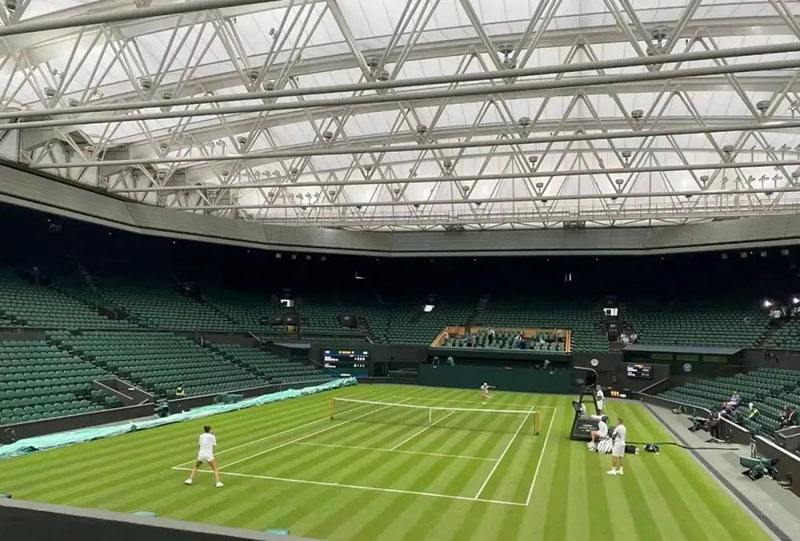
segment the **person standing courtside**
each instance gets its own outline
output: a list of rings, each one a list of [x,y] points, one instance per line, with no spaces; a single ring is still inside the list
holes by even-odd
[[[625,448],[626,428],[623,423],[623,419],[619,417],[618,423],[613,432],[612,437],[614,441],[612,448],[612,469],[607,472],[610,475],[623,475],[623,460],[625,452]]]
[[[604,394],[600,385],[596,385],[596,407],[598,415],[602,415],[604,409]]]

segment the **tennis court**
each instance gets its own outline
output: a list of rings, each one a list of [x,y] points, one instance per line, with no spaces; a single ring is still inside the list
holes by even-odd
[[[342,489],[419,495],[426,497],[481,501],[502,505],[523,506],[529,504],[556,410],[555,406],[537,406],[533,404],[509,404],[476,408],[477,401],[428,400],[410,397],[391,397],[383,402],[344,398],[330,399],[329,418],[311,422],[296,429],[258,438],[238,446],[219,458],[224,475],[273,482],[335,487]],[[191,470],[191,463],[183,463],[173,469]],[[337,458],[334,466],[325,460],[333,455]],[[413,458],[413,472],[407,472],[410,458]],[[323,469],[314,464],[327,464]]]
[[[606,475],[610,458],[586,451],[585,444],[568,439],[572,416],[570,396],[515,393],[497,390],[487,406],[482,406],[478,390],[388,385],[361,385],[344,389],[214,416],[200,422],[186,422],[0,461],[0,491],[14,493],[14,498],[126,512],[151,511],[163,517],[260,530],[277,527],[305,537],[349,541],[375,541],[469,539],[484,541],[578,539],[766,539],[766,534],[683,448],[665,447],[659,455],[644,453],[628,460],[625,478]],[[197,438],[206,422],[212,426],[219,442],[217,454],[225,487],[216,489],[206,466],[192,487],[182,484],[197,453]],[[609,413],[626,418],[632,440],[669,441],[666,430],[637,402],[609,402]],[[330,396],[354,401],[340,403],[330,421]],[[531,410],[539,412],[541,434],[535,435]],[[415,405],[423,409],[390,407],[386,404]]]

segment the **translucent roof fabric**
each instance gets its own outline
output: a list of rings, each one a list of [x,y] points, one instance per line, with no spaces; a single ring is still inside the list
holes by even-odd
[[[668,225],[759,214],[797,212],[800,171],[800,80],[800,6],[797,2],[632,0],[280,0],[211,10],[10,35],[0,40],[0,106],[19,143],[9,158],[137,200],[183,210],[265,222],[357,228],[459,228]],[[0,17],[4,25],[66,20],[138,7],[134,1],[5,1]],[[375,89],[370,83],[413,80],[417,85]],[[655,55],[675,55],[667,62],[630,65]],[[687,54],[709,52],[707,60],[688,59]],[[628,60],[628,65],[606,66],[597,63]],[[586,65],[581,71],[562,71],[572,64]],[[759,54],[732,53],[760,46]],[[479,80],[457,80],[468,74],[484,76]],[[514,77],[492,77],[500,69]],[[293,94],[270,98],[273,91]],[[181,2],[152,2],[167,7]]]

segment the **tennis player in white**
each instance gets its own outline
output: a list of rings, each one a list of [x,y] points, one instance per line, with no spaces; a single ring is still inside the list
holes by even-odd
[[[626,428],[623,423],[623,419],[619,417],[618,423],[613,432],[612,435],[614,442],[612,449],[612,469],[606,472],[611,475],[623,475],[623,460],[625,452],[625,448]]]
[[[199,436],[199,450],[196,462],[191,472],[190,476],[185,482],[186,485],[191,485],[196,474],[203,462],[207,462],[213,471],[217,488],[223,487],[223,483],[220,480],[219,470],[214,457],[214,452],[216,445],[216,439],[211,430],[211,426],[207,425],[204,428],[204,433]]]
[[[480,388],[483,404],[485,404],[491,396],[490,392],[489,391],[490,389],[494,389],[496,387],[488,385],[488,383],[484,382],[481,386]]]

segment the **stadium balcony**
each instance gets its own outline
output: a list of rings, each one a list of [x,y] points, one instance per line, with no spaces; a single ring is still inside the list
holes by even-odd
[[[567,345],[569,342],[570,332],[562,330],[522,329],[495,329],[493,335],[490,330],[484,327],[477,329],[467,327],[467,328],[448,327],[437,339],[434,345],[442,347],[470,348],[504,350],[520,350],[542,352],[568,353]],[[516,344],[516,336],[524,337],[520,342]]]
[[[64,331],[49,332],[50,339],[62,348],[79,354],[92,363],[159,396],[169,396],[181,384],[188,395],[198,395],[225,392],[266,385],[266,380],[229,361],[208,348],[204,348],[188,339],[166,332],[87,331],[75,334]]]
[[[109,376],[107,372],[44,341],[0,341],[0,425],[33,421],[75,414],[87,413],[121,405],[120,400],[92,391],[92,380]]]
[[[606,352],[609,348],[607,336],[600,327],[600,316],[592,303],[586,302],[559,300],[544,300],[532,298],[511,300],[492,300],[485,309],[480,322],[484,326],[500,328],[513,328],[528,327],[558,329],[569,329],[571,337],[569,350],[573,352]]]

